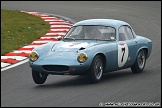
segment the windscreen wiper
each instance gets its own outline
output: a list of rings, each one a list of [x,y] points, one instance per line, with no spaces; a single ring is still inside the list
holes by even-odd
[[[75,41],[75,38],[69,37],[64,38],[62,39],[71,39]]]

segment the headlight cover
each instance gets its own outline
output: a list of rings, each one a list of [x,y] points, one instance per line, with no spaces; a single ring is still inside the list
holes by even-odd
[[[29,56],[29,60],[33,62],[37,60],[39,58],[39,54],[35,51],[32,51]]]
[[[81,53],[77,55],[79,56],[77,58],[78,62],[83,63],[88,59],[87,54],[85,53]]]

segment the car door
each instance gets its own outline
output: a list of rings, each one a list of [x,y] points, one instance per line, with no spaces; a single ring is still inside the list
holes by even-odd
[[[134,62],[136,58],[137,46],[137,42],[135,36],[133,34],[131,27],[127,25],[123,25],[125,26],[121,26],[119,29],[118,36],[119,36],[118,47],[118,67],[121,68],[127,67],[132,65]]]

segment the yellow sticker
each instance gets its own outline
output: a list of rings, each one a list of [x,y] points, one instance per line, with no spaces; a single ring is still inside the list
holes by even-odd
[[[64,75],[69,75],[69,73],[64,73]]]

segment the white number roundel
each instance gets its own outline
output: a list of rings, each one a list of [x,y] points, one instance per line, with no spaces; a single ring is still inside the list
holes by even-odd
[[[122,42],[123,43],[118,43],[118,67],[122,67],[126,62],[128,58],[128,48],[127,44],[126,44]]]

